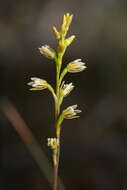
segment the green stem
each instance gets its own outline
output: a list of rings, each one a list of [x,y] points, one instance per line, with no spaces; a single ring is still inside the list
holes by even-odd
[[[60,76],[59,82],[59,86],[60,85],[64,77],[67,73],[67,71],[68,73],[67,68],[64,68]]]
[[[58,49],[58,55],[55,59],[56,63],[56,92],[57,102],[55,104],[55,110],[56,126],[56,136],[59,142],[59,144],[57,146],[56,160],[56,164],[54,164],[54,173],[53,186],[53,190],[56,190],[57,188],[58,169],[59,165],[60,149],[60,136],[61,128],[60,123],[58,127],[58,122],[57,122],[59,118],[60,108],[62,101],[61,97],[60,96],[60,85],[63,78],[67,72],[67,69],[64,69],[64,71],[62,75],[62,78],[60,75],[62,63],[62,59],[64,54],[67,47],[65,43],[65,37],[63,36],[61,36],[61,39],[59,41],[59,45],[58,47],[60,47],[60,44],[64,45],[63,49],[60,48],[60,51],[59,48]]]
[[[55,110],[56,126],[56,136],[59,142],[59,144],[57,146],[56,162],[56,164],[54,164],[54,173],[53,186],[53,190],[56,190],[57,189],[57,185],[58,171],[59,164],[60,150],[60,130],[59,131],[59,135],[57,132],[57,121],[59,116],[60,108],[59,100],[60,98],[59,92],[60,84],[59,80],[60,76],[60,73],[62,62],[63,53],[58,53],[58,57],[56,61],[56,92],[57,102],[55,104]],[[60,125],[59,128],[60,129]]]
[[[56,134],[59,138],[61,130],[61,125],[63,121],[64,117],[63,118],[63,114],[61,114],[58,119],[57,121],[56,128]]]
[[[47,85],[49,86],[47,86],[49,91],[52,93],[54,100],[56,106],[57,101],[57,97],[54,91],[54,90],[50,84]]]
[[[59,138],[57,137],[59,140],[59,145],[57,146],[57,150],[56,161],[56,165],[54,165],[54,174],[53,177],[54,175],[53,184],[53,190],[56,190],[57,188],[58,174],[59,161],[60,153],[60,135]]]

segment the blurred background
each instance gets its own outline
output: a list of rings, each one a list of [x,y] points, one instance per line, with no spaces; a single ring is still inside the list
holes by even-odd
[[[61,139],[62,142],[59,175],[65,187],[65,190],[108,190],[127,190],[127,0],[97,0],[93,1],[87,0],[35,0],[28,1],[24,0],[7,0],[0,3],[0,81],[1,85],[0,96],[0,178],[0,190],[43,190],[41,189],[50,190],[51,188],[46,172],[48,169],[43,170],[46,165],[44,160],[38,157],[38,147],[40,146],[39,151],[47,157],[50,165],[52,161],[51,157],[52,153],[47,144],[47,137],[55,137],[54,122],[54,108],[53,100],[50,94],[47,90],[43,91],[30,92],[27,84],[30,80],[31,75],[45,79],[55,87],[55,66],[54,62],[48,60],[40,54],[38,48],[42,45],[47,44],[56,49],[57,43],[52,31],[52,26],[55,25],[59,30],[63,14],[68,12],[75,14],[68,35],[75,34],[76,38],[65,54],[63,61],[63,67],[69,62],[81,57],[88,67],[85,72],[74,74],[69,74],[65,77],[67,82],[74,82],[75,88],[71,95],[65,99],[63,109],[70,105],[77,104],[82,111],[80,119],[68,121],[64,121]],[[20,120],[16,116],[15,108],[26,124],[26,130],[21,124]],[[30,138],[36,138],[37,144]],[[10,108],[7,104],[7,101],[11,103]],[[31,135],[27,134],[31,131]],[[36,144],[35,148],[31,148]],[[17,129],[20,125],[20,130]],[[41,167],[37,164],[40,163]]]

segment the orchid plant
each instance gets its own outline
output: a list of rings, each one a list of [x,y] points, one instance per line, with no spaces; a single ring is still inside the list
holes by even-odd
[[[48,89],[51,93],[54,99],[55,110],[56,130],[56,137],[54,138],[48,138],[48,146],[52,149],[53,155],[54,174],[53,181],[53,190],[57,190],[57,185],[58,171],[60,152],[60,141],[61,129],[61,125],[64,119],[72,119],[77,118],[80,116],[78,114],[82,111],[77,108],[77,105],[74,105],[70,106],[62,111],[60,109],[63,102],[63,99],[73,90],[74,86],[72,83],[66,84],[63,80],[64,76],[68,73],[77,73],[82,71],[86,69],[85,63],[82,62],[81,59],[74,60],[67,64],[67,66],[61,71],[62,62],[63,56],[68,46],[71,44],[75,37],[73,34],[70,38],[66,38],[67,33],[72,20],[73,15],[71,15],[68,13],[63,16],[62,24],[59,32],[56,28],[57,27],[53,27],[53,31],[57,40],[58,40],[58,46],[56,50],[52,49],[50,46],[46,45],[40,47],[39,49],[40,53],[49,59],[54,60],[56,64],[56,90],[45,80],[35,77],[31,77],[31,82],[27,83],[33,88],[30,88],[30,90],[41,90]]]

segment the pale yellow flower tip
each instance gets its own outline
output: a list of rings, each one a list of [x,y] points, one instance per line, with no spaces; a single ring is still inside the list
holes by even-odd
[[[63,110],[62,114],[65,119],[72,119],[80,117],[76,115],[82,111],[75,108],[77,108],[77,105],[72,105],[74,106],[69,106],[67,109]]]
[[[48,84],[47,81],[44,80],[36,77],[31,77],[31,82],[28,83],[28,85],[34,87],[29,90],[41,90],[46,89]]]
[[[73,14],[71,14],[67,13],[66,16],[67,23],[69,26],[71,22],[73,17]]]
[[[57,30],[55,26],[53,26],[53,31],[56,37],[56,39],[60,39],[60,34]]]
[[[66,82],[63,81],[62,85],[61,83],[60,92],[61,96],[65,96],[69,95],[72,90],[73,90],[74,86],[72,83],[67,84],[63,84]]]
[[[50,47],[51,46],[45,45],[43,47],[42,45],[39,49],[40,53],[44,55],[46,57],[50,59],[55,59],[56,55],[56,54],[55,50]]]
[[[53,149],[56,149],[59,144],[59,139],[55,138],[48,138],[48,144],[47,145]]]
[[[66,35],[67,32],[71,23],[73,15],[71,15],[68,13],[64,15],[63,18],[60,32],[65,35]]]
[[[78,59],[74,61],[69,63],[67,66],[67,68],[68,72],[73,73],[81,72],[82,71],[86,69],[87,67],[86,68],[85,63],[81,62],[81,59]]]

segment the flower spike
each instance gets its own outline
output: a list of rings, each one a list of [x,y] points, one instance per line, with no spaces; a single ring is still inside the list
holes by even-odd
[[[45,80],[35,77],[31,77],[31,79],[32,81],[28,83],[28,85],[34,87],[29,90],[42,90],[47,88],[48,86],[47,80],[46,82]]]
[[[71,119],[78,118],[81,111],[77,107],[77,105],[72,105],[61,111],[61,106],[63,102],[64,97],[65,97],[70,94],[74,87],[73,83],[66,84],[63,80],[65,76],[68,72],[71,73],[77,73],[82,71],[86,69],[86,65],[80,60],[82,59],[77,59],[68,63],[62,71],[62,69],[63,57],[65,53],[67,48],[68,48],[75,38],[74,34],[66,38],[73,16],[72,14],[66,13],[68,14],[64,14],[61,26],[59,32],[55,26],[53,26],[53,31],[55,36],[58,41],[58,45],[55,50],[50,47],[51,46],[45,45],[41,46],[39,49],[40,53],[46,57],[47,58],[53,60],[56,64],[55,63],[56,69],[56,84],[54,89],[46,80],[44,80],[36,77],[32,77],[30,82],[27,84],[32,87],[30,90],[41,90],[45,89],[49,90],[52,95],[54,99],[55,115],[55,122],[56,138],[48,138],[48,142],[47,143],[50,148],[52,151],[54,169],[53,186],[52,190],[57,190],[57,180],[59,164],[60,150],[60,146],[61,126],[64,119]]]

